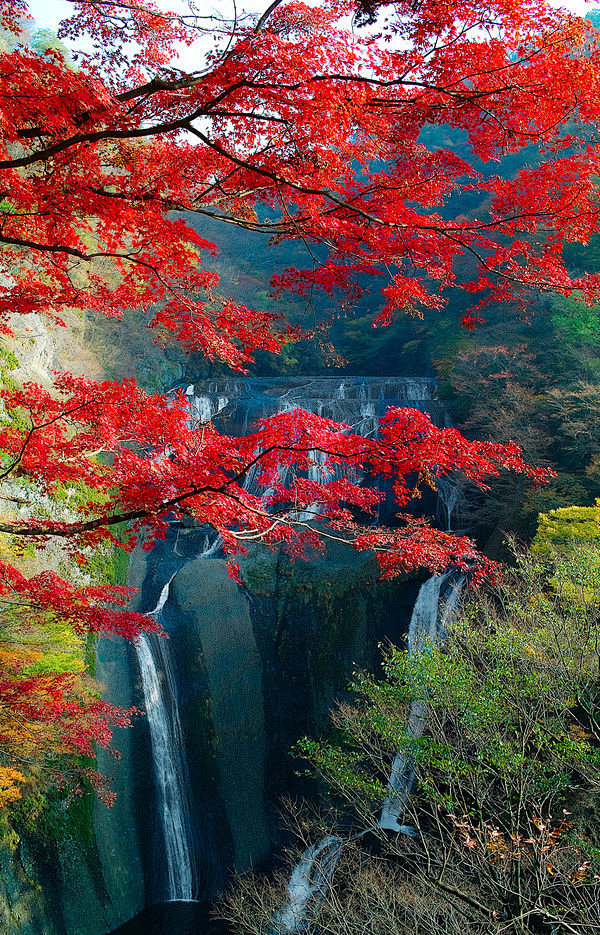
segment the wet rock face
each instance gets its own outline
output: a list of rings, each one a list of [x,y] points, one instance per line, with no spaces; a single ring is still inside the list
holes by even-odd
[[[400,640],[409,619],[416,582],[381,582],[375,562],[345,546],[333,547],[326,556],[293,563],[284,555],[256,545],[241,562],[242,587],[229,577],[225,561],[210,549],[199,534],[195,541],[203,546],[197,556],[189,555],[174,575],[164,545],[150,555],[142,597],[143,606],[154,604],[161,577],[172,580],[159,620],[169,635],[164,647],[170,654],[190,784],[192,844],[198,880],[197,893],[199,899],[211,899],[232,872],[263,864],[281,844],[279,809],[282,796],[315,796],[314,782],[297,775],[301,765],[290,750],[302,735],[326,730],[331,706],[343,693],[354,668],[376,666],[378,642],[385,637]],[[146,857],[147,903],[160,891],[151,881],[163,856],[151,839],[156,827],[148,836]],[[140,802],[152,803],[152,751],[146,743],[146,787],[139,795]],[[148,733],[143,721],[135,730]]]
[[[264,801],[265,735],[261,660],[255,639],[247,596],[228,575],[223,559],[197,559],[184,567],[174,580],[172,612],[180,619],[172,637],[178,641],[179,670],[185,683],[183,702],[188,711],[184,718],[191,725],[200,725],[209,715],[212,732],[212,770],[217,777],[220,795],[233,848],[233,863],[236,870],[243,870],[264,860],[271,851]],[[190,769],[192,775],[206,772],[206,766],[192,745]]]
[[[312,780],[302,775],[302,763],[293,755],[292,749],[301,736],[321,734],[329,729],[329,714],[337,700],[345,697],[352,674],[357,668],[375,669],[380,661],[378,643],[388,638],[400,644],[407,627],[418,584],[416,580],[381,582],[376,562],[346,547],[335,544],[326,555],[306,561],[291,562],[284,554],[273,555],[257,548],[240,564],[250,603],[254,628],[262,662],[267,746],[267,800],[275,818],[278,803],[283,796],[315,798],[316,789]]]
[[[24,833],[16,846],[5,840],[0,845],[0,932],[4,935],[99,935],[109,930],[143,903],[143,888],[133,879],[133,888],[123,880],[120,885],[122,891],[127,888],[127,892],[119,894],[118,888],[109,895],[94,846],[65,836],[60,840],[50,841],[33,829],[30,833]],[[127,842],[121,837],[118,861],[127,860]]]
[[[249,431],[258,419],[280,412],[300,408],[351,426],[356,432],[368,433],[374,430],[377,420],[391,406],[409,407],[428,411],[434,421],[444,418],[445,406],[435,399],[436,380],[426,377],[308,377],[252,378],[231,378],[207,381],[189,385],[183,389],[200,419],[206,421],[216,417],[219,430],[234,435],[241,435]]]
[[[27,853],[14,849],[8,844],[1,844],[0,849],[0,930],[8,935],[34,935],[42,931],[55,935],[56,929],[50,917],[51,913],[48,903],[41,891],[38,869],[30,866]]]

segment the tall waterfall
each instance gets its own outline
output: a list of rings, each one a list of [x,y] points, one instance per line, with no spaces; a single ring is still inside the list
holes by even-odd
[[[194,896],[194,866],[190,832],[191,828],[187,770],[184,745],[177,703],[176,685],[171,663],[168,640],[152,635],[140,637],[134,644],[139,666],[151,743],[159,815],[165,850],[167,877],[166,896],[168,900],[192,900]],[[174,575],[163,587],[156,607],[149,613],[158,619],[167,600]],[[164,675],[161,681],[159,670]]]

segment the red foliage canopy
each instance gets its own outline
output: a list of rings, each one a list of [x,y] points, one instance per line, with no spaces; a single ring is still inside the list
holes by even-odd
[[[62,26],[65,37],[90,36],[96,50],[73,69],[56,53],[39,56],[24,47],[0,56],[3,123],[0,157],[3,244],[27,251],[28,261],[17,265],[10,249],[2,257],[8,284],[0,311],[59,310],[68,304],[114,315],[131,306],[161,307],[153,323],[210,355],[242,368],[256,347],[276,348],[268,316],[210,295],[218,281],[200,259],[211,247],[179,218],[180,211],[194,212],[279,237],[298,237],[330,247],[328,259],[307,271],[288,270],[279,285],[297,290],[351,288],[359,273],[384,273],[387,311],[439,306],[444,288],[456,284],[455,259],[467,253],[477,259],[480,275],[461,286],[488,299],[526,298],[531,288],[550,287],[569,295],[576,288],[591,300],[598,296],[598,277],[571,279],[560,256],[560,239],[584,241],[598,229],[597,193],[598,148],[588,127],[598,116],[598,54],[594,31],[583,21],[550,9],[543,0],[449,0],[429,2],[402,0],[384,6],[385,21],[368,29],[352,28],[355,0],[325,0],[312,8],[297,0],[274,2],[265,16],[228,23],[162,12],[150,1],[73,0],[74,16]],[[476,160],[489,161],[532,144],[544,153],[540,165],[520,171],[514,180],[482,179]],[[423,128],[444,124],[467,131],[473,156],[468,162],[442,146],[428,149],[419,138]],[[487,187],[490,196],[481,217],[450,216],[448,197],[471,186]],[[192,73],[170,65],[176,44],[191,44],[208,31],[213,49]],[[16,30],[26,2],[3,1],[3,22]],[[109,286],[99,273],[106,258],[120,272],[119,286]],[[85,290],[74,270],[89,272]]]
[[[26,0],[0,0],[0,24],[15,36],[13,50],[0,52],[0,321],[15,313],[41,312],[58,320],[70,306],[118,317],[128,308],[144,309],[157,332],[243,371],[257,349],[277,351],[288,336],[270,315],[222,298],[209,260],[214,248],[184,222],[190,212],[246,228],[265,238],[297,238],[327,248],[327,256],[307,270],[288,269],[273,285],[302,294],[315,289],[356,292],[360,274],[383,276],[384,319],[396,311],[441,307],[446,288],[459,286],[475,299],[463,322],[473,328],[481,303],[510,299],[527,302],[533,290],[547,288],[595,302],[600,294],[599,276],[571,277],[562,259],[562,241],[585,241],[600,228],[597,193],[600,150],[589,127],[598,119],[600,60],[594,32],[584,21],[553,10],[542,0],[400,0],[383,4],[381,17],[368,26],[353,22],[356,0],[323,0],[313,7],[296,0],[275,0],[263,14],[228,21],[166,11],[150,0],[73,0],[74,15],[62,25],[62,37],[94,47],[73,67],[58,51],[40,55],[18,43]],[[213,425],[194,424],[182,396],[147,396],[131,382],[98,384],[60,373],[53,393],[36,386],[3,390],[1,481],[34,484],[41,497],[85,482],[94,495],[62,521],[33,506],[26,519],[0,521],[0,531],[18,539],[54,536],[72,541],[74,550],[108,540],[115,523],[126,521],[159,535],[169,517],[186,513],[217,528],[230,547],[250,536],[298,549],[332,534],[379,553],[386,575],[422,564],[438,570],[450,561],[463,565],[475,556],[473,545],[409,518],[394,531],[356,526],[351,509],[372,510],[378,495],[357,483],[361,472],[392,476],[400,508],[409,500],[408,475],[431,484],[439,474],[461,469],[479,486],[502,467],[543,478],[523,463],[517,447],[469,442],[452,429],[438,429],[419,411],[390,410],[377,439],[367,439],[315,415],[294,411],[267,419],[243,440],[222,436]],[[143,618],[90,611],[90,601],[108,597],[63,586],[62,606],[55,608],[56,579],[26,583],[14,569],[6,568],[0,598],[10,600],[34,588],[39,607],[78,619],[80,626],[133,634],[148,625]],[[533,144],[542,158],[509,181],[481,174],[477,166]],[[445,124],[467,133],[472,159],[423,143],[422,130]],[[479,217],[452,216],[451,196],[477,185],[489,194]],[[172,65],[174,50],[204,37],[211,44],[193,72]],[[457,260],[468,255],[478,270],[467,282],[458,280]],[[253,469],[266,495],[250,494],[243,483]],[[321,480],[306,479],[317,454]],[[305,516],[318,505],[318,529]]]

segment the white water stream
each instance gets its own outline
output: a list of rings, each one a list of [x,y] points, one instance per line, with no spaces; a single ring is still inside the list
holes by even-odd
[[[305,850],[292,872],[288,886],[288,901],[277,913],[275,919],[275,933],[292,933],[302,929],[308,921],[311,905],[319,904],[327,892],[331,878],[341,854],[344,841],[341,837],[332,835],[323,838]]]
[[[305,850],[293,870],[288,885],[286,903],[276,914],[271,935],[293,935],[306,929],[312,915],[325,896],[345,842],[339,836],[326,836]],[[441,589],[451,574],[429,578],[421,587],[411,615],[407,643],[408,653],[422,650],[426,645],[444,639],[449,622],[456,611],[463,583],[462,577],[456,581],[444,603],[440,606]],[[414,836],[419,833],[412,826],[401,823],[414,782],[415,768],[412,757],[398,752],[393,762],[388,783],[389,794],[384,801],[378,827],[395,832]],[[413,700],[410,708],[407,726],[407,736],[417,739],[421,735],[425,726],[427,698]],[[356,838],[365,834],[367,830],[357,833]]]
[[[442,608],[440,608],[440,594],[442,586],[451,575],[447,574],[430,578],[421,586],[412,612],[407,639],[408,654],[421,651],[428,645],[443,639],[450,619],[456,610],[462,586],[462,578],[456,582]],[[401,823],[410,793],[414,785],[415,771],[413,757],[399,751],[394,759],[388,782],[389,794],[384,801],[380,818],[378,824],[381,828],[401,833],[414,834],[412,827]],[[406,731],[409,739],[418,739],[422,734],[425,726],[427,702],[427,698],[413,699],[409,713]]]
[[[167,870],[167,900],[194,900],[194,876],[193,859],[190,843],[190,815],[187,772],[183,739],[177,704],[176,690],[167,642],[164,638],[141,636],[134,644],[139,665],[151,742],[159,816],[163,835]],[[167,601],[173,575],[163,588],[156,606],[149,614],[157,619]],[[165,675],[161,682],[159,669]]]

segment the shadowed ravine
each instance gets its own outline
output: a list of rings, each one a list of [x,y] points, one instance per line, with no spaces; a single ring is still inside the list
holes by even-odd
[[[178,523],[148,556],[138,549],[132,560],[133,584],[140,584],[139,608],[158,617],[169,638],[140,640],[133,654],[124,646],[125,657],[112,665],[119,681],[128,668],[135,701],[148,715],[137,722],[124,754],[135,759],[133,767],[123,766],[124,802],[139,802],[134,821],[144,880],[142,914],[114,931],[122,935],[146,932],[169,935],[209,931],[206,908],[234,870],[266,866],[285,844],[278,818],[278,802],[283,795],[315,796],[312,780],[300,777],[289,750],[300,736],[321,729],[335,700],[347,682],[354,665],[376,666],[378,641],[387,638],[397,642],[408,629],[417,583],[381,582],[372,560],[343,546],[331,547],[326,556],[297,564],[256,545],[241,563],[243,588],[230,578],[217,539],[206,529]],[[225,380],[184,387],[194,410],[202,420],[217,417],[217,428],[231,434],[243,434],[260,417],[297,406],[349,424],[365,434],[376,431],[377,420],[392,404],[429,410],[438,423],[444,419],[444,409],[434,398],[435,383],[427,378],[306,378],[299,379]],[[315,842],[312,853],[304,855],[290,882],[290,904],[281,908],[279,931],[293,932],[307,904],[305,889],[319,889],[335,866],[337,841]],[[389,793],[381,817],[399,829],[404,795],[409,793],[398,777],[410,767],[393,764]],[[436,616],[441,579],[433,579],[422,587],[434,591],[426,613]],[[391,502],[382,508],[382,522],[390,514]],[[422,726],[422,711],[410,716]]]

